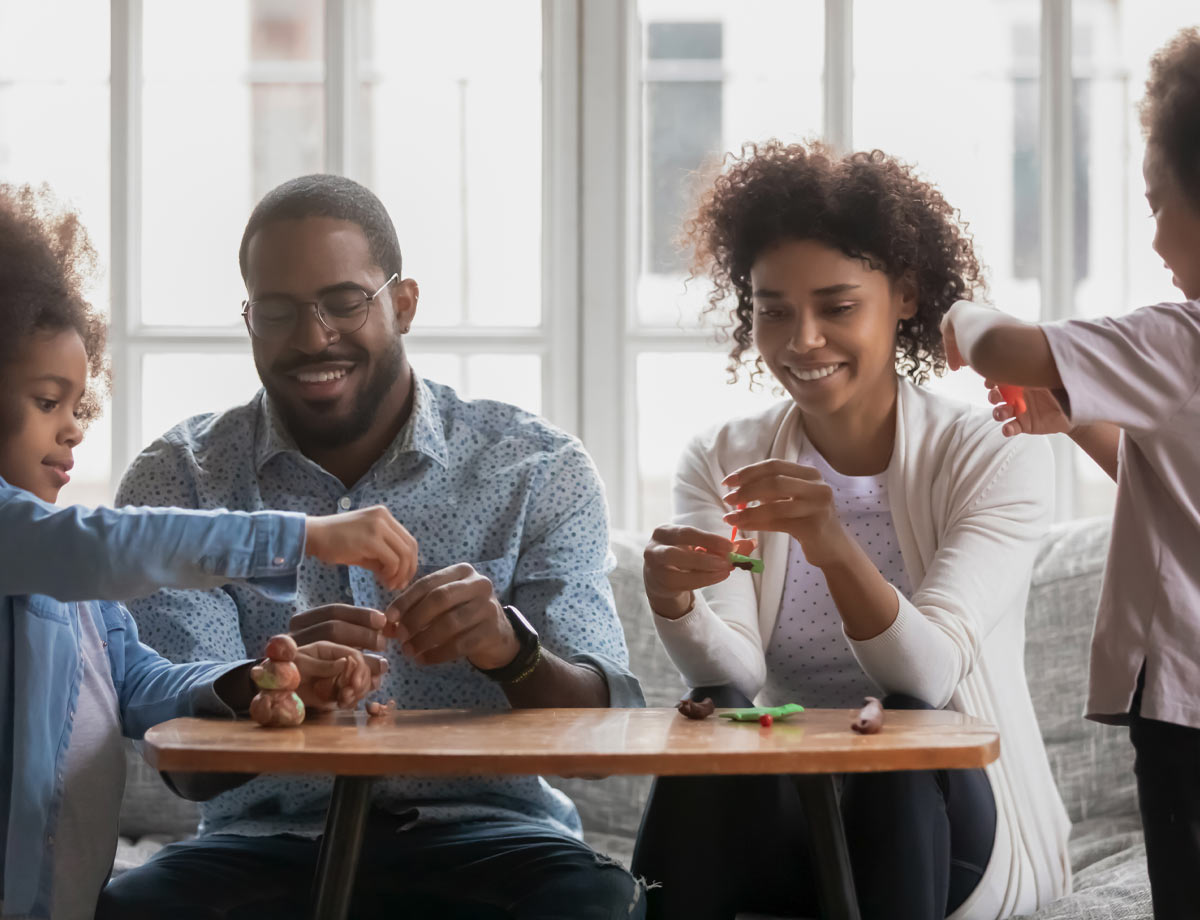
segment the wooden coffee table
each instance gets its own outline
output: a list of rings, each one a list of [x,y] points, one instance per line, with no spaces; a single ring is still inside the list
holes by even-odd
[[[655,775],[794,774],[812,828],[824,917],[854,920],[859,916],[834,781],[836,773],[971,768],[987,765],[999,756],[999,735],[992,725],[948,711],[888,711],[883,732],[863,737],[848,730],[854,710],[810,710],[767,728],[715,718],[691,722],[672,709],[528,709],[499,713],[453,710],[401,710],[371,719],[362,712],[321,714],[295,729],[264,729],[250,722],[179,718],[150,729],[145,738],[144,759],[158,771],[332,774],[336,778],[319,857],[312,916],[318,920],[344,920],[348,913],[373,778],[382,776],[557,775],[651,774]]]

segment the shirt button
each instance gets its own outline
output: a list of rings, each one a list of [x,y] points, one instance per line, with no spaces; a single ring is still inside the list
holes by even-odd
[[[55,841],[53,835],[48,835],[47,838],[47,843],[49,846],[53,846]]]
[[[273,563],[277,568],[284,565],[286,561],[284,557],[278,556],[274,558]]]
[[[338,500],[338,506],[343,510],[349,510],[352,505],[352,499],[348,496],[344,496]]]

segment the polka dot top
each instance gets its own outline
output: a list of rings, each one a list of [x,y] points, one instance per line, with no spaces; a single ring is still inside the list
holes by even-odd
[[[766,706],[794,702],[813,708],[851,708],[860,706],[864,696],[882,693],[859,665],[844,634],[841,618],[828,590],[823,572],[807,563],[799,543],[793,538],[790,542],[786,580],[776,624],[766,655],[767,679],[760,698]],[[842,523],[888,581],[907,596],[910,589],[896,536],[886,486],[886,472],[875,476],[845,476],[834,471],[819,453],[809,447],[798,459],[798,463],[815,468],[833,489],[835,505]]]
[[[519,408],[493,401],[460,399],[453,389],[417,378],[413,415],[384,454],[351,489],[299,451],[262,390],[245,406],[184,421],[142,452],[127,471],[117,495],[118,504],[294,511],[323,516],[384,503],[419,542],[419,576],[464,561],[491,580],[502,603],[515,605],[535,626],[545,647],[562,658],[591,666],[605,673],[613,706],[641,706],[640,688],[628,671],[628,655],[607,575],[612,566],[603,489],[595,468],[579,441]],[[294,611],[338,603],[383,609],[393,600],[368,570],[305,560],[300,570],[295,604],[280,603],[238,584],[211,591],[163,591],[129,604],[144,642],[174,661],[235,660],[260,654],[270,636],[285,629]],[[579,818],[571,801],[538,777],[387,778],[373,785],[373,806],[431,823],[488,818],[525,819],[579,834]],[[320,835],[332,785],[328,776],[262,776],[202,804],[204,832]],[[503,690],[463,660],[422,668],[391,644],[385,653],[390,663],[378,699],[394,698],[401,708],[509,709]]]

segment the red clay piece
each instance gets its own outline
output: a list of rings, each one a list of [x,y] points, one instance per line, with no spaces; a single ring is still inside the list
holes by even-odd
[[[771,727],[774,720],[770,714],[764,714],[759,717],[759,723],[762,727],[767,728]]]
[[[1024,390],[1021,386],[1007,385],[998,385],[998,389],[1005,402],[1012,406],[1017,415],[1024,414],[1027,410],[1027,405],[1024,398]]]

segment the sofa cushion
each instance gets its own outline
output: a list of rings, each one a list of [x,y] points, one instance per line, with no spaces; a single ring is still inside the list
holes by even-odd
[[[1110,521],[1106,517],[1056,525],[1045,540],[1035,567],[1026,620],[1026,671],[1031,694],[1052,768],[1070,818],[1075,823],[1095,817],[1137,815],[1136,794],[1132,771],[1133,755],[1126,728],[1098,724],[1082,718],[1087,696],[1090,643],[1110,534]]]
[[[127,741],[126,756],[127,772],[125,790],[119,820],[119,833],[121,837],[136,840],[149,835],[161,836],[176,839],[194,835],[199,823],[199,810],[197,804],[174,794],[163,780],[158,771],[149,766],[141,756],[135,743]]]

